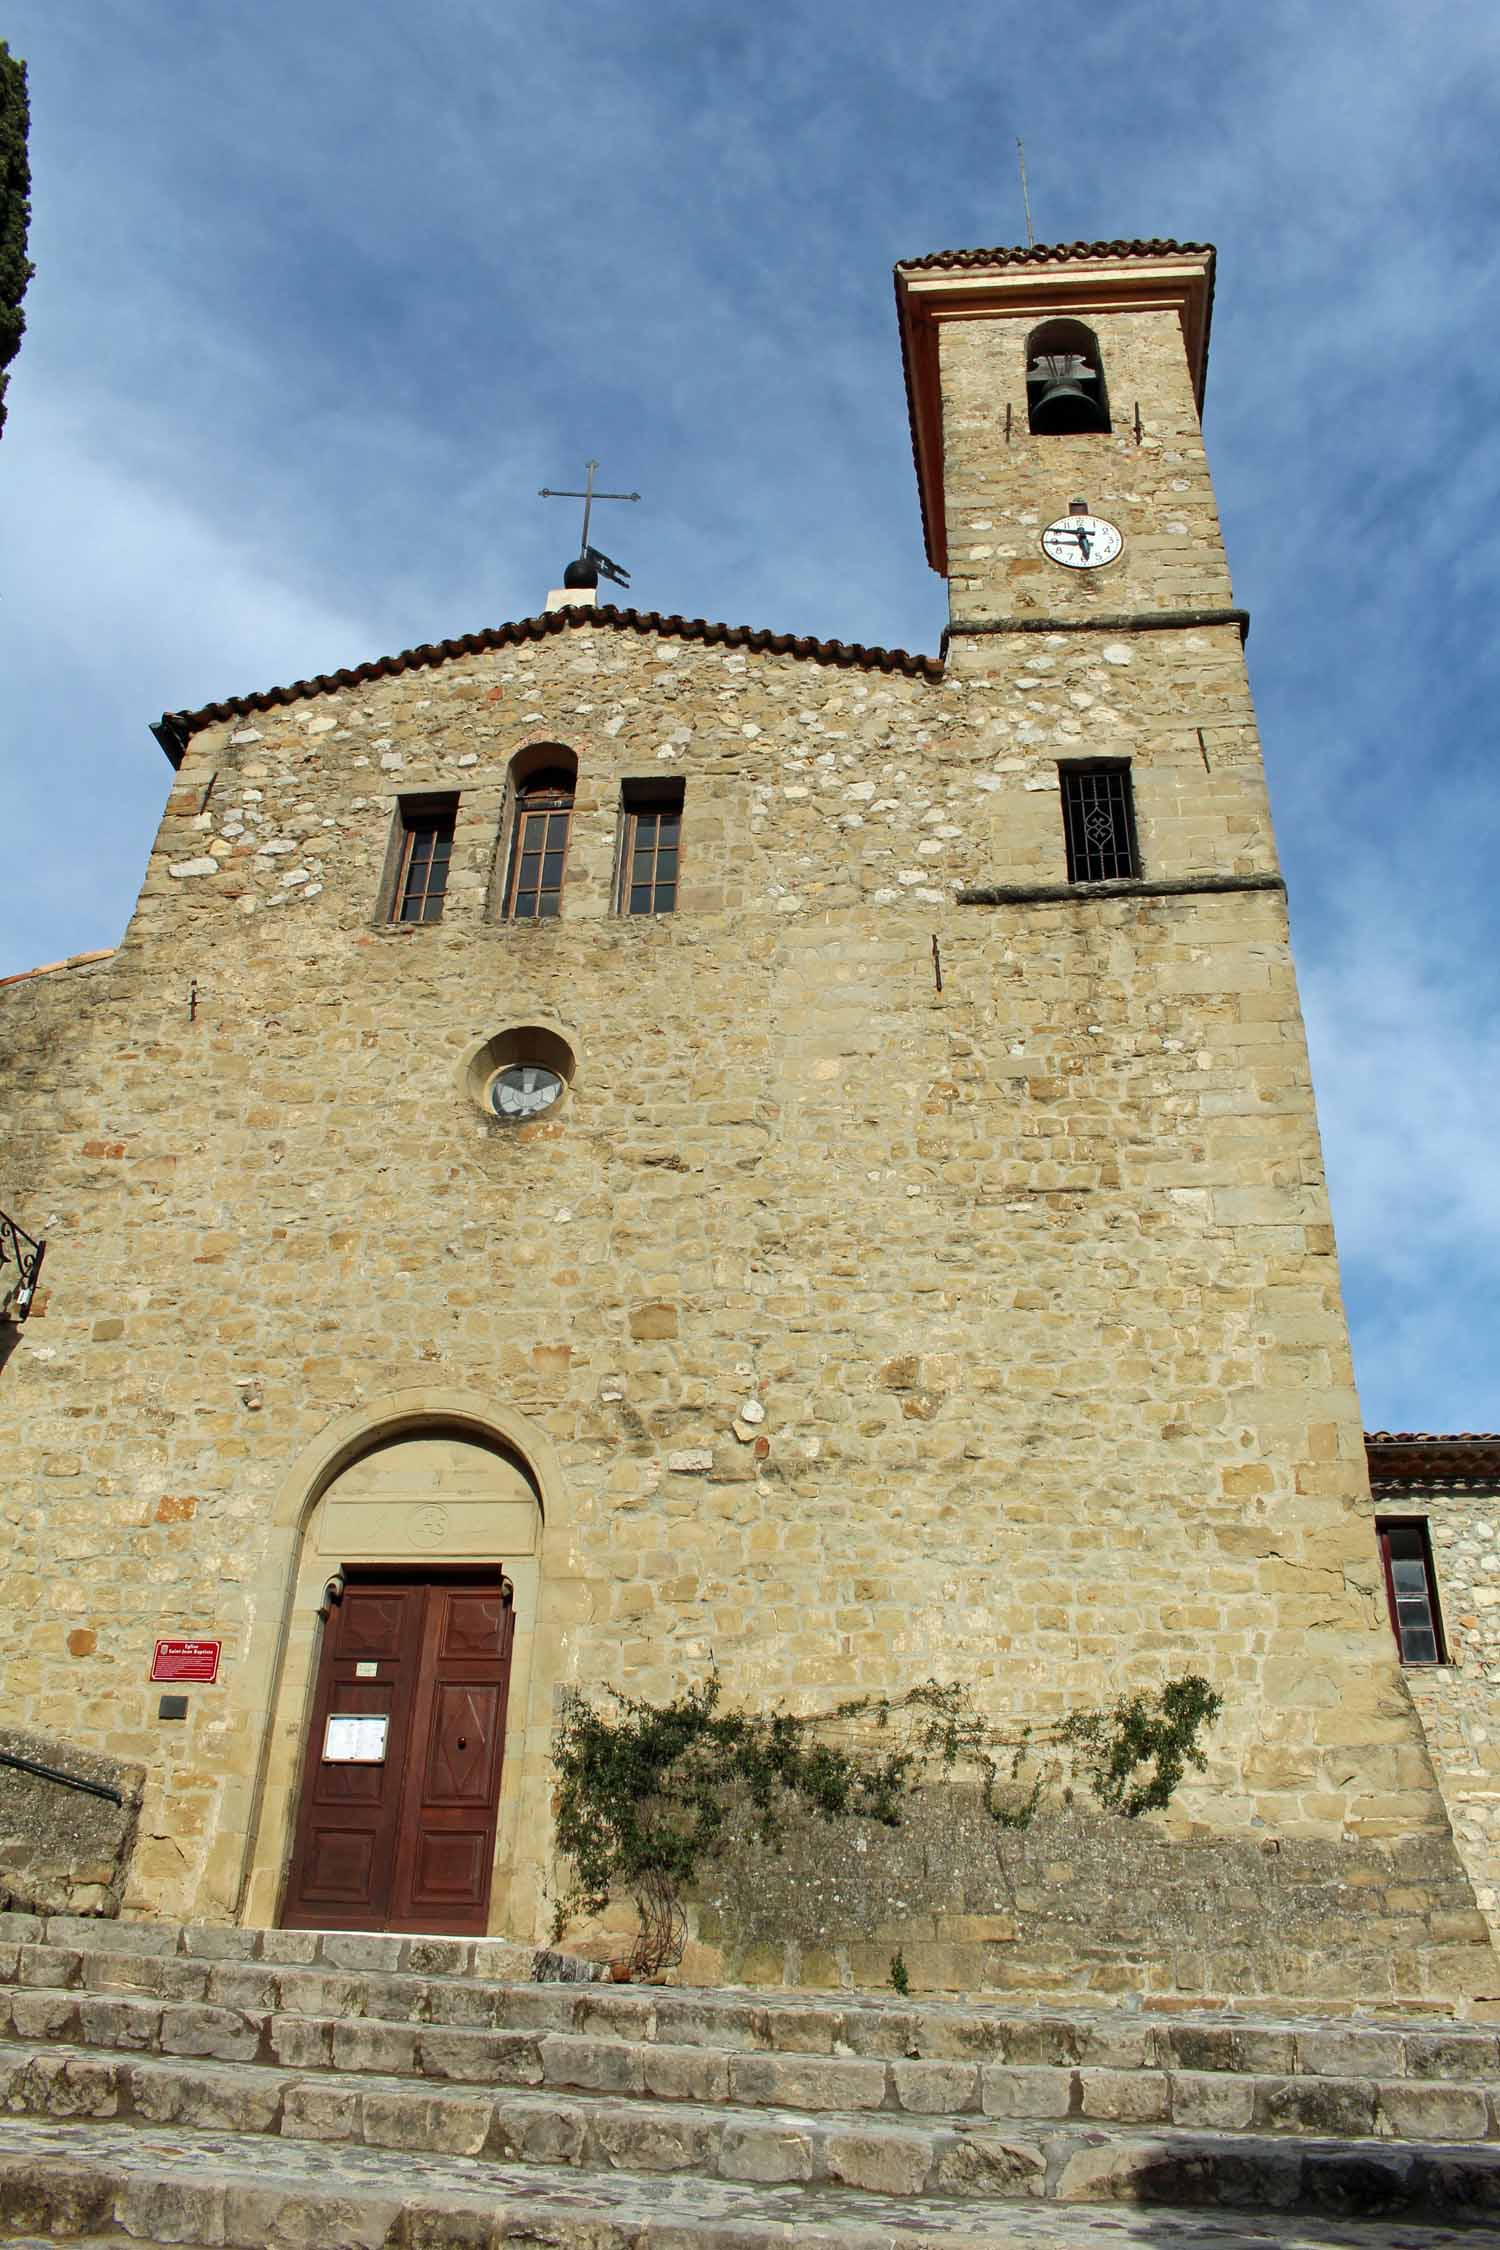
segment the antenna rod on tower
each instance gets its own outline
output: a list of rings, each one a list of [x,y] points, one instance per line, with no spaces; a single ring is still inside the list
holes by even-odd
[[[1024,153],[1024,143],[1018,135],[1017,141],[1019,173],[1025,216],[1028,247],[1034,247],[1036,241],[1032,220]]]

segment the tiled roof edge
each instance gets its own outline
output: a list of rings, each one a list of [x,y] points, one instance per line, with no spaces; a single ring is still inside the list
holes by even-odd
[[[1414,1485],[1422,1482],[1500,1477],[1500,1433],[1469,1432],[1445,1433],[1381,1431],[1365,1435],[1365,1446],[1373,1483]]]
[[[1002,265],[1057,264],[1075,260],[1201,254],[1213,255],[1213,245],[1162,239],[1021,246],[941,251],[898,262],[898,271],[955,270]]]
[[[909,441],[919,502],[924,552],[930,567],[938,568],[934,555],[934,537],[922,471],[917,422],[916,377],[907,325],[902,315],[902,274],[914,266],[929,263],[923,260],[900,263],[893,269],[893,283],[896,299],[898,332],[901,344],[903,376],[907,407]]]
[[[1500,1445],[1500,1432],[1467,1432],[1437,1433],[1421,1431],[1388,1431],[1365,1432],[1366,1445],[1387,1445],[1448,1444],[1475,1443]]]
[[[84,952],[67,958],[35,966],[28,970],[0,977],[0,989],[62,970],[76,968],[111,958],[116,951],[116,946]]]
[[[290,685],[207,705],[197,710],[164,714],[153,730],[174,765],[179,765],[190,736],[204,725],[281,706],[316,695],[535,640],[581,626],[601,626],[780,655],[788,654],[814,662],[938,680],[945,674],[941,659],[911,653],[810,638],[605,604],[563,608],[455,639],[422,646],[346,670],[296,681]]]

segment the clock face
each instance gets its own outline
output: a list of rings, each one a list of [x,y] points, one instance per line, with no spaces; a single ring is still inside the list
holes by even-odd
[[[557,1073],[541,1065],[521,1063],[509,1066],[498,1073],[490,1086],[490,1101],[495,1114],[504,1121],[521,1121],[536,1115],[551,1106],[562,1094],[564,1081]]]
[[[1041,545],[1048,558],[1069,569],[1091,569],[1104,567],[1118,558],[1123,548],[1122,534],[1114,524],[1090,514],[1072,514],[1053,522],[1041,533]]]

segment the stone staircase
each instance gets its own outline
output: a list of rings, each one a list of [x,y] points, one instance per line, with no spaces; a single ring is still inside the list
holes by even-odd
[[[0,1916],[0,2239],[414,2250],[526,2242],[567,2250],[753,2250],[788,2241],[869,2250],[965,2245],[1121,2243],[1378,2243],[1372,2221],[1400,2220],[1393,2244],[1437,2243],[1462,2226],[1500,2232],[1500,2036],[1469,2023],[1092,2010],[978,2002],[530,1982],[531,1950],[490,1942]]]

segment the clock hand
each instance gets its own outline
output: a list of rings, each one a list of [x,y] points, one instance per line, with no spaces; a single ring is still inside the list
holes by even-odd
[[[1080,527],[1076,527],[1074,534],[1084,560],[1089,559],[1091,548],[1091,533]]]

